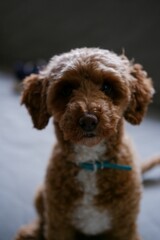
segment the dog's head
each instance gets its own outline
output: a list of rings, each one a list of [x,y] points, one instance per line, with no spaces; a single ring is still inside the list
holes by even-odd
[[[119,56],[112,52],[106,50],[87,48],[73,50],[68,53],[53,57],[47,67],[38,75],[32,75],[26,78],[24,82],[24,89],[22,97],[22,101],[26,106],[32,118],[35,127],[41,129],[46,126],[50,117],[53,116],[56,123],[59,127],[63,134],[64,139],[77,143],[91,146],[96,144],[105,138],[108,138],[117,132],[120,121],[124,118],[132,124],[139,124],[141,121],[152,98],[154,91],[152,85],[151,79],[147,77],[147,73],[143,70],[141,65],[132,63],[123,55]]]

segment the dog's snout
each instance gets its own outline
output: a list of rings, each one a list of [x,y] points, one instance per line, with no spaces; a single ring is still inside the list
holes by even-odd
[[[79,124],[84,131],[88,132],[93,131],[96,127],[98,123],[98,119],[97,118],[94,114],[86,113],[79,119]]]

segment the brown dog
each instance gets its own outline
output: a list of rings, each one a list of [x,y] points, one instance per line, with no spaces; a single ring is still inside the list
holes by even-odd
[[[141,122],[154,93],[151,80],[140,64],[133,64],[123,55],[119,56],[110,51],[92,48],[74,49],[68,53],[53,57],[47,67],[38,75],[32,75],[24,80],[24,89],[21,102],[25,104],[32,118],[34,125],[37,129],[42,129],[47,125],[49,118],[53,116],[56,133],[58,141],[50,160],[43,189],[39,191],[36,200],[36,205],[39,215],[39,219],[29,226],[22,228],[15,239],[20,240],[29,239],[62,240],[74,240],[78,235],[95,236],[102,235],[104,239],[127,240],[140,240],[136,223],[141,195],[141,179],[140,172],[148,169],[153,165],[159,162],[158,158],[140,168],[130,142],[124,130],[124,118],[133,125]]]

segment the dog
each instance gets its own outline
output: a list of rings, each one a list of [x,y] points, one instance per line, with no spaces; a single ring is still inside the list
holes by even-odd
[[[16,240],[73,240],[81,237],[81,239],[99,236],[104,239],[119,240],[141,240],[137,227],[137,221],[142,189],[141,173],[146,171],[160,162],[160,158],[155,158],[141,165],[137,158],[131,142],[124,129],[124,120],[134,125],[140,124],[152,99],[154,92],[152,81],[148,76],[141,65],[129,60],[124,54],[118,55],[113,52],[97,48],[80,48],[53,57],[45,68],[38,74],[33,74],[25,79],[22,100],[31,116],[35,128],[42,129],[46,127],[50,118],[53,117],[57,141],[50,159],[43,187],[38,191],[35,203],[38,214],[37,220],[30,225],[23,227],[16,236]]]

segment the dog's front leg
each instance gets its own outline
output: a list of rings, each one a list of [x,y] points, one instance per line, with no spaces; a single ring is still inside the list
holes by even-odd
[[[73,226],[72,228],[72,222],[71,220],[75,202],[78,200],[81,195],[81,193],[75,181],[76,169],[72,168],[72,164],[68,166],[60,155],[56,158],[52,159],[47,171],[45,186],[44,196],[45,202],[45,240],[70,240],[75,239],[75,231]],[[56,160],[58,160],[58,165],[56,161]],[[53,164],[54,161],[54,166]]]
[[[72,226],[71,226],[67,215],[65,209],[63,209],[59,206],[55,206],[55,201],[51,199],[49,200],[51,201],[47,201],[46,212],[45,217],[46,217],[45,222],[45,224],[46,222],[44,231],[45,235],[45,240],[70,240],[75,239],[75,232]],[[58,205],[58,202],[57,203]]]
[[[62,226],[60,223],[58,227],[57,223],[49,223],[48,221],[45,231],[45,239],[48,240],[74,240],[75,238],[75,233],[73,229],[65,223]]]
[[[114,229],[110,232],[106,234],[106,238],[104,239],[109,240],[107,239],[112,240],[142,240],[135,226],[135,229],[131,229],[130,227],[126,228],[125,226],[125,229],[121,228],[117,229]]]

